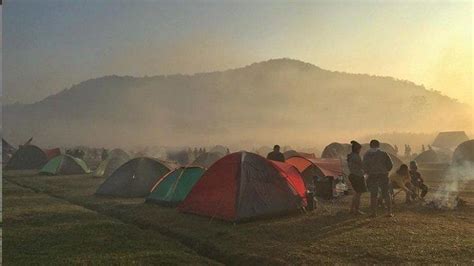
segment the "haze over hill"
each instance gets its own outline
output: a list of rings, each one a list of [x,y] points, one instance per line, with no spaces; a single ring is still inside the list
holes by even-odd
[[[63,145],[80,144],[104,146],[155,145],[202,145],[221,143],[244,147],[261,144],[282,143],[297,145],[312,145],[329,141],[350,138],[373,132],[391,132],[395,131],[430,132],[441,130],[472,130],[472,115],[468,106],[411,82],[382,77],[328,71],[304,62],[288,59],[275,59],[231,70],[191,75],[177,75],[146,77],[109,76],[88,80],[33,104],[6,105],[3,110],[3,133],[6,138],[17,144],[34,135],[36,143],[47,145]]]

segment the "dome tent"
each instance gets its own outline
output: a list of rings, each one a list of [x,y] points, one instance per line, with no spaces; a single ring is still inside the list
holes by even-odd
[[[96,192],[97,195],[115,196],[122,197],[146,197],[155,183],[163,176],[170,171],[170,168],[162,162],[152,158],[144,157],[140,157],[131,160],[124,164],[112,173],[99,187]]]
[[[228,148],[222,145],[215,145],[215,146],[211,148],[209,152],[214,153],[218,153],[222,154],[222,156],[226,155],[228,152]]]
[[[268,160],[256,154],[247,152],[237,152],[225,156],[211,166],[196,184],[183,202],[177,207],[180,211],[232,221],[239,221],[265,215],[269,215],[298,209],[306,204],[304,183],[297,169],[288,164]]]
[[[296,156],[290,158],[286,160],[286,163],[290,164],[297,168],[301,175],[305,183],[306,188],[310,190],[314,188],[314,178],[317,177],[321,178],[330,176],[335,177],[343,176],[344,174],[342,165],[341,160],[337,159],[311,159],[305,158],[301,156]]]
[[[40,174],[55,175],[75,175],[91,173],[89,169],[84,161],[78,158],[73,157],[69,155],[60,155],[53,158],[40,170]]]
[[[453,165],[463,165],[467,163],[470,164],[474,164],[474,139],[472,139],[464,142],[458,145],[454,152],[452,162]]]
[[[107,159],[103,160],[95,171],[93,176],[102,177],[108,177],[117,169],[122,165],[128,161],[130,160],[130,158],[128,154],[124,151],[120,149],[113,149],[108,155]]]
[[[287,150],[289,151],[285,151],[283,154],[285,158],[286,159],[297,156],[299,156],[310,159],[315,159],[316,157],[314,153],[311,153],[299,152],[295,150]]]
[[[426,150],[417,156],[414,160],[418,163],[436,163],[440,161],[438,154],[433,150]]]
[[[201,177],[205,171],[205,169],[201,167],[191,166],[193,167],[181,167],[167,174],[155,184],[146,200],[148,202],[154,202],[159,204],[166,205],[174,206],[183,201],[191,190],[195,184]]]
[[[35,169],[39,169],[43,167],[48,161],[48,156],[43,150],[38,147],[34,145],[24,145],[19,147],[19,149],[13,154],[11,158],[5,166],[5,170],[18,170]]]
[[[224,154],[213,152],[207,152],[198,156],[191,164],[191,165],[195,166],[199,166],[204,168],[208,168],[218,160],[224,156]]]
[[[349,144],[343,144],[335,142],[334,142],[325,147],[325,148],[322,153],[321,158],[332,158],[345,159],[347,155],[347,154],[351,152],[351,145]]]

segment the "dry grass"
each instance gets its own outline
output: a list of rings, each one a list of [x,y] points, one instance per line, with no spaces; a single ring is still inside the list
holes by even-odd
[[[118,220],[107,217],[60,199],[55,198],[43,193],[37,193],[4,180],[4,215],[3,262],[7,265],[43,264],[48,265],[55,264],[59,265],[72,264],[155,264],[159,262],[163,264],[213,264],[211,260],[198,256],[195,252],[179,243],[154,231],[141,229],[136,226],[126,224]]]
[[[462,197],[469,203],[462,209],[451,211],[438,211],[428,209],[418,204],[407,206],[401,202],[403,196],[399,197],[396,207],[395,218],[380,217],[372,219],[365,216],[355,217],[347,214],[347,208],[350,196],[333,202],[325,202],[316,212],[256,221],[237,225],[201,217],[179,213],[174,209],[143,203],[143,199],[120,199],[95,197],[93,193],[103,179],[86,176],[59,176],[55,177],[21,176],[21,173],[12,174],[6,173],[7,180],[68,201],[72,204],[82,206],[106,216],[100,216],[105,220],[113,218],[129,224],[133,224],[148,232],[172,238],[201,255],[226,264],[288,264],[349,263],[471,263],[474,258],[474,184],[468,184]],[[20,207],[13,198],[15,193],[6,193],[5,202],[9,207],[5,209],[6,216]],[[55,225],[49,220],[40,220],[36,223],[25,227],[50,227]],[[12,246],[3,254],[14,257],[19,256],[16,251],[22,249],[22,245]],[[9,230],[9,220],[5,218],[5,234],[22,236],[22,231]],[[56,230],[57,244],[65,240],[60,236],[69,234],[69,231]],[[138,231],[134,241],[146,243],[149,239]],[[428,179],[428,185],[437,186],[442,182]],[[87,225],[80,222],[82,230],[89,230]],[[44,244],[42,252],[48,252],[49,247]],[[367,204],[368,200],[365,196],[362,203]],[[64,218],[69,216],[69,212],[64,212]],[[74,248],[68,253],[74,255]],[[90,232],[96,231],[92,225]]]

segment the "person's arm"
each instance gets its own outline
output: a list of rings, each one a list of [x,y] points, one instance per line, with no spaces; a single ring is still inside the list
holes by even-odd
[[[403,182],[399,182],[402,184],[399,184],[400,188],[406,192],[413,193],[406,185],[407,184]]]

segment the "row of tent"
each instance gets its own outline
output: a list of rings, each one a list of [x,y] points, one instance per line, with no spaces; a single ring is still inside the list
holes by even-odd
[[[296,210],[306,205],[306,184],[297,168],[291,164],[272,161],[253,153],[245,152],[237,152],[225,156],[206,169],[196,166],[175,168],[174,170],[163,162],[152,158],[135,158],[120,167],[100,185],[96,192],[96,195],[122,197],[146,197],[146,202],[154,202],[166,205],[177,206],[180,211],[232,221],[236,221],[255,217]]]
[[[111,172],[110,176],[100,185],[96,192],[97,195],[121,197],[145,197],[146,201],[175,206],[181,211],[231,221],[237,221],[285,212],[295,211],[307,205],[305,193],[315,187],[314,177],[340,176],[344,174],[342,160],[338,159],[320,159],[302,156],[300,153],[288,158],[285,163],[271,161],[254,153],[244,152],[233,153],[220,158],[207,169],[198,166],[184,167],[178,167],[172,163],[146,157],[135,158],[127,161],[128,154],[116,151],[102,164],[103,173]],[[59,155],[52,158],[42,167],[41,172],[45,174],[65,174],[88,173],[88,169],[84,162],[68,155]],[[472,156],[474,143],[472,140],[461,144],[455,152],[457,158],[474,160]],[[40,154],[36,148],[22,146],[17,152],[26,148],[35,154]],[[112,164],[114,158],[120,158],[124,163]],[[13,157],[25,157],[15,153]],[[97,169],[95,175],[102,170]],[[43,155],[48,156],[43,150]]]
[[[59,148],[49,149],[43,149],[31,144],[21,146],[17,149],[2,139],[2,163],[4,163],[4,170],[28,170],[45,168],[46,173],[52,172],[51,169],[57,169],[54,174],[80,174],[89,173],[90,171],[83,160],[67,155],[62,155]],[[104,177],[108,177],[119,167],[131,159],[129,155],[124,151],[120,149],[115,149],[110,151],[106,160],[102,161],[94,172],[94,176]],[[201,166],[207,168],[225,155],[219,152],[209,152],[200,155],[191,165]],[[79,168],[84,168],[83,171],[79,171]],[[77,168],[77,163],[81,167]],[[74,168],[77,170],[71,169],[67,168]]]
[[[86,164],[83,160],[67,155],[61,154],[60,148],[48,149],[42,149],[34,145],[29,144],[20,146],[7,160],[4,169],[7,170],[25,170],[40,169],[39,174],[54,175],[64,175],[87,174],[91,172]]]

